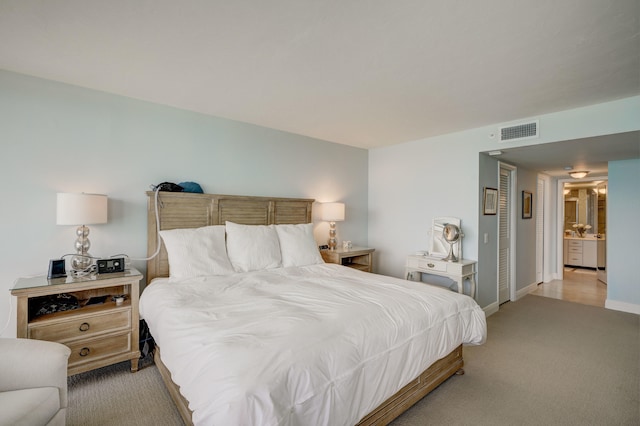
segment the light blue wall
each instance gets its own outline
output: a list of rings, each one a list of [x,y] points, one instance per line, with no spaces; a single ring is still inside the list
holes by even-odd
[[[483,205],[483,187],[499,188],[499,163],[496,157],[492,157],[485,154],[479,154],[479,222],[478,262],[483,268],[478,268],[477,281],[484,283],[479,288],[476,299],[480,305],[486,307],[497,301],[497,286],[490,283],[496,284],[498,277],[496,255],[498,248],[497,240],[498,226],[498,215],[484,215],[482,211]],[[516,203],[517,207],[515,224],[516,236],[516,260],[515,291],[522,290],[535,283],[536,277],[535,251],[536,247],[536,221],[537,185],[537,173],[522,167],[516,167]],[[522,194],[524,190],[531,192],[533,199],[533,217],[529,219],[522,219]],[[485,233],[487,237],[487,243],[483,242]]]
[[[522,167],[518,167],[517,172],[517,186],[516,191],[518,210],[516,216],[516,284],[516,291],[521,290],[535,283],[536,279],[536,227],[537,179],[537,173]],[[522,203],[523,191],[527,191],[532,193],[533,210],[531,219],[522,219]]]
[[[9,290],[17,277],[45,273],[50,259],[73,251],[74,227],[55,226],[56,192],[91,192],[107,194],[109,198],[109,223],[91,227],[92,254],[102,256],[123,252],[135,257],[146,257],[146,192],[151,184],[166,181],[180,182],[189,180],[199,182],[208,193],[315,198],[318,202],[341,201],[346,203],[346,220],[338,225],[338,240],[348,239],[359,245],[367,245],[367,219],[368,151],[247,124],[232,121],[8,72],[0,71],[0,177],[3,184],[0,229],[0,335],[15,336],[15,309],[5,332],[1,332],[9,315],[10,298]],[[326,240],[328,225],[317,221],[316,234],[318,241]],[[144,270],[145,262],[134,262],[134,266]]]
[[[483,215],[484,203],[484,187],[499,189],[499,164],[496,158],[483,154],[479,154],[479,178],[478,199],[479,217],[478,222],[479,236],[478,263],[484,266],[477,271],[477,279],[478,283],[497,283],[498,277],[497,261],[495,261],[498,248],[498,242],[497,238],[498,230],[498,215]],[[478,286],[476,300],[480,306],[487,306],[496,301],[497,287],[486,285]],[[486,244],[484,238],[485,233],[487,236]]]
[[[15,336],[15,312],[7,312],[16,307],[8,293],[16,277],[44,273],[50,259],[72,251],[74,228],[55,225],[55,193],[60,192],[93,192],[109,194],[109,224],[92,226],[92,254],[101,255],[124,252],[139,257],[146,255],[146,191],[151,183],[192,180],[200,183],[208,193],[219,193],[314,198],[320,201],[345,201],[347,220],[338,224],[338,238],[376,247],[377,272],[402,277],[406,253],[427,249],[429,224],[434,216],[456,216],[462,218],[465,235],[463,247],[465,257],[479,260],[479,293],[483,307],[495,301],[495,256],[479,244],[480,189],[488,176],[484,167],[494,168],[494,161],[478,162],[478,153],[501,147],[489,135],[496,133],[495,125],[368,151],[273,130],[8,72],[0,71],[0,176],[4,185],[0,230],[0,330],[10,321],[2,336]],[[639,130],[640,96],[539,117],[542,131],[541,139],[518,144],[524,145]],[[640,302],[632,296],[633,260],[610,268],[609,297],[638,306]],[[637,188],[625,177],[626,186],[618,187],[620,200],[628,192],[637,197]],[[321,242],[328,231],[325,223],[316,222],[316,238]],[[622,237],[610,233],[610,244]],[[133,262],[136,267],[144,270],[144,262]]]
[[[640,275],[638,271],[640,260],[640,250],[637,245],[640,240],[640,159],[609,162],[609,176],[607,200],[607,258],[608,282],[607,307],[619,308],[628,305],[635,306],[635,312],[640,314]]]
[[[451,216],[460,218],[465,236],[463,240],[463,257],[477,260],[478,186],[478,152],[468,148],[466,139],[455,134],[439,137],[437,144],[422,141],[412,142],[370,150],[369,157],[369,241],[371,246],[376,248],[378,273],[399,277],[404,275],[406,256],[417,251],[428,250],[430,238],[428,233],[434,217]]]
[[[464,233],[463,250],[465,258],[478,260],[478,293],[483,309],[497,302],[495,277],[496,251],[485,251],[484,244],[479,243],[483,228],[490,225],[480,220],[480,192],[485,182],[490,182],[492,170],[484,170],[495,167],[491,161],[478,161],[479,152],[613,134],[640,130],[640,95],[611,102],[533,117],[539,120],[541,137],[524,141],[501,143],[495,137],[502,123],[371,150],[369,156],[369,244],[377,249],[378,272],[399,277],[404,276],[404,267],[407,255],[427,248],[429,239],[427,231],[434,216],[452,216],[461,218]],[[525,272],[516,288],[522,288],[532,283],[529,272]],[[636,269],[632,262],[620,266],[626,275]],[[536,193],[536,184],[532,174],[526,179],[531,181],[531,192]],[[530,232],[535,223],[531,219],[521,232]],[[527,250],[535,246],[535,239],[531,239]],[[516,267],[520,268],[523,261],[519,257]],[[533,263],[535,257],[524,260]],[[559,237],[553,233],[552,239]]]

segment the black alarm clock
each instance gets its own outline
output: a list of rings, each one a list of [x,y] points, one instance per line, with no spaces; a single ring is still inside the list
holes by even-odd
[[[52,259],[49,264],[48,279],[50,279],[66,277],[66,268],[64,259]]]
[[[108,259],[101,259],[97,261],[98,274],[108,273],[124,272],[125,268],[125,263],[124,258],[112,258]]]

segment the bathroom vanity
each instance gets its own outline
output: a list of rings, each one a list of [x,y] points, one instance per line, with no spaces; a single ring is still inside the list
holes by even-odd
[[[598,265],[598,241],[604,241],[604,238],[598,239],[592,234],[588,234],[584,238],[576,237],[564,237],[564,264],[568,266],[573,266],[586,267],[596,269]]]

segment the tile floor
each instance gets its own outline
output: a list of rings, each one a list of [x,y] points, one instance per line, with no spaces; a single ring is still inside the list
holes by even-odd
[[[597,279],[596,271],[590,269],[565,267],[563,280],[555,280],[538,285],[537,289],[530,293],[530,294],[574,302],[588,305],[604,307],[607,294],[607,285]]]

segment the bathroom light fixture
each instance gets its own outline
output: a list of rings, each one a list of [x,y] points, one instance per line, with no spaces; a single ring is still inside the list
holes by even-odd
[[[584,178],[590,172],[588,171],[577,171],[573,172],[570,172],[569,174],[572,178],[579,179]]]
[[[87,269],[92,263],[90,255],[88,251],[91,245],[88,238],[89,232],[88,224],[102,224],[107,223],[107,196],[99,194],[71,193],[57,193],[57,225],[80,225],[76,231],[77,238],[75,244],[77,254],[72,259],[72,269],[78,271]]]
[[[330,223],[329,239],[328,243],[330,250],[335,250],[337,244],[336,239],[336,226],[335,222],[339,221],[343,221],[345,218],[345,203],[323,203],[322,206],[322,220],[331,222]]]

